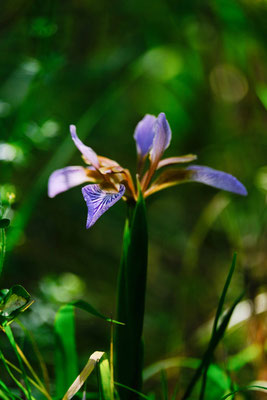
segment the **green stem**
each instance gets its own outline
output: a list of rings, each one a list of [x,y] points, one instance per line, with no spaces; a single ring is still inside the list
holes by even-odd
[[[134,390],[131,394],[121,387],[119,393],[122,400],[136,399],[140,397],[135,392],[141,392],[142,388],[143,348],[143,339],[142,341],[145,301],[147,266],[148,238],[147,230],[146,211],[144,200],[140,192],[139,197],[135,208],[129,210],[124,233],[123,244],[123,251],[120,268],[118,286],[117,309],[117,318],[126,324],[125,326],[116,327],[115,336],[115,378],[117,382]]]

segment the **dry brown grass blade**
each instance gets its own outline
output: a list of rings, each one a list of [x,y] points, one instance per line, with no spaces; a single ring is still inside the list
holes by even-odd
[[[86,365],[70,387],[64,396],[62,400],[69,400],[78,392],[94,369],[96,365],[102,357],[104,354],[104,352],[96,351],[90,357]]]

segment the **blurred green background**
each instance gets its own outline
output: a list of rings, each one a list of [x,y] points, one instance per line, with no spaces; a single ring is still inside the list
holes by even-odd
[[[245,288],[247,312],[239,310],[240,323],[230,330],[225,340],[230,357],[253,343],[259,350],[240,375],[241,379],[267,379],[265,356],[267,295],[266,230],[267,162],[266,110],[267,106],[267,74],[266,70],[267,0],[224,0],[106,1],[75,0],[61,1],[14,0],[1,2],[0,31],[0,187],[2,200],[10,193],[16,194],[9,217],[13,220],[8,231],[8,253],[0,287],[21,283],[37,301],[24,316],[24,322],[34,333],[50,366],[53,356],[52,326],[55,312],[61,304],[77,298],[84,298],[106,315],[114,316],[117,273],[121,251],[121,242],[126,208],[122,201],[114,207],[88,232],[85,228],[87,210],[79,187],[51,199],[47,198],[47,181],[51,171],[65,166],[82,164],[80,154],[71,141],[68,128],[71,123],[76,124],[79,136],[99,154],[116,160],[134,173],[136,160],[133,132],[138,121],[147,113],[165,112],[173,131],[173,140],[165,156],[193,153],[198,155],[197,163],[232,173],[247,187],[249,195],[243,198],[197,184],[185,184],[154,195],[147,203],[150,239],[147,313],[145,322],[146,364],[175,355],[201,356],[208,333],[205,325],[213,316],[234,250],[238,251],[238,269],[231,288],[229,301]],[[109,326],[78,312],[77,335],[81,366],[93,351],[109,348]],[[225,357],[225,351],[221,348],[217,355],[221,362]]]

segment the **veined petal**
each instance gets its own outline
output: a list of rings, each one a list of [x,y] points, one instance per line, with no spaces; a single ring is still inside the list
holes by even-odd
[[[192,154],[190,154],[186,155],[177,157],[171,157],[164,159],[160,160],[158,164],[157,169],[159,169],[163,167],[175,164],[178,164],[185,163],[193,161],[197,159],[197,156]]]
[[[152,147],[150,151],[150,155],[151,161],[152,164],[157,163],[160,159],[165,150],[169,145],[171,140],[172,133],[168,122],[164,113],[160,113],[157,118],[154,127],[155,131],[155,135],[153,141]]]
[[[76,131],[76,126],[74,125],[70,125],[70,130],[71,136],[76,146],[82,154],[87,162],[91,164],[97,169],[99,168],[99,163],[97,155],[94,151],[94,150],[87,146],[83,144],[81,140],[78,137]]]
[[[142,120],[137,124],[134,134],[134,138],[136,142],[137,150],[138,155],[143,158],[148,154],[152,146],[154,137],[155,136],[154,125],[156,118],[155,116],[148,114],[146,114]]]
[[[239,181],[233,176],[227,173],[220,171],[204,166],[193,165],[186,168],[187,170],[192,172],[192,175],[190,179],[192,181],[203,183],[207,185],[212,186],[216,188],[232,192],[240,195],[247,196],[247,191],[243,184]]]
[[[50,175],[48,183],[48,196],[51,198],[55,197],[56,195],[82,183],[90,181],[90,180],[86,173],[86,168],[79,166],[70,166],[55,171]]]
[[[105,212],[119,200],[120,200],[123,195],[125,191],[125,186],[121,184],[118,192],[110,191],[101,189],[100,185],[96,184],[88,185],[82,188],[82,193],[87,205],[88,209],[88,213],[86,227],[87,229],[91,227],[104,212]]]

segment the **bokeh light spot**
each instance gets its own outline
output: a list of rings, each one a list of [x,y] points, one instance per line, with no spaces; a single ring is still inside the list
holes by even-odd
[[[238,102],[244,98],[248,91],[248,83],[246,78],[242,72],[234,66],[227,64],[220,64],[213,69],[210,74],[210,84],[213,91],[216,97],[226,102],[233,103]]]

